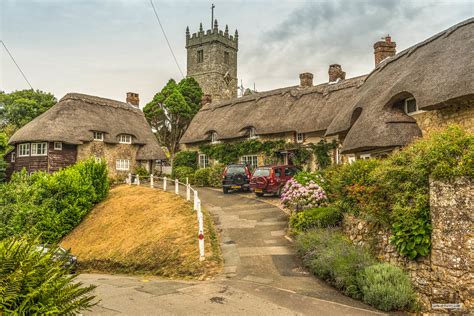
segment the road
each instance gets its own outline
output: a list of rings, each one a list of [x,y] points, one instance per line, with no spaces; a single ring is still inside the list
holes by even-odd
[[[102,301],[91,311],[83,314],[104,315],[199,315],[371,315],[382,314],[358,301],[350,299],[308,273],[302,266],[296,255],[292,243],[286,235],[287,217],[283,211],[261,199],[256,200],[249,194],[232,193],[225,195],[220,191],[209,189],[201,189],[199,194],[204,206],[213,216],[221,235],[221,246],[225,263],[223,273],[214,280],[202,281],[178,281],[130,276],[91,274],[83,274],[78,277],[83,283],[99,285],[95,293]]]

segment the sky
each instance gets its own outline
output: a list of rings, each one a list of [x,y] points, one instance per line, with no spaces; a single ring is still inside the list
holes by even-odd
[[[238,76],[244,86],[263,91],[298,84],[300,72],[313,72],[315,84],[328,81],[328,65],[335,63],[341,64],[347,78],[369,73],[374,67],[373,44],[388,33],[397,44],[397,52],[405,49],[455,24],[474,16],[474,0],[347,0],[279,1],[214,0],[216,17],[222,30],[228,24],[232,35],[237,28],[239,33]],[[0,36],[34,88],[50,92],[59,98],[70,92],[84,93],[124,101],[127,91],[140,93],[140,105],[144,107],[171,77],[179,81],[182,77],[166,43],[149,0],[0,0]],[[198,31],[199,23],[203,22],[204,28],[211,28],[211,1],[172,1],[152,0],[180,66],[186,76],[185,28],[189,25],[191,33]],[[8,92],[30,88],[3,47],[0,45],[0,91]]]

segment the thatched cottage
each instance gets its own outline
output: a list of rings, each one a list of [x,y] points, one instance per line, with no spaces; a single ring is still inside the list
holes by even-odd
[[[15,148],[6,155],[8,164],[7,175],[25,168],[29,172],[40,170],[49,172],[53,172],[82,160],[94,157],[106,160],[110,177],[122,177],[131,172],[139,165],[144,167],[151,171],[155,170],[157,160],[162,160],[166,158],[142,112],[138,106],[139,99],[136,93],[127,93],[127,103],[93,96],[74,93],[69,93],[50,109],[17,131],[8,142]]]
[[[340,65],[330,65],[328,82],[313,86],[311,73],[301,74],[299,85],[249,95],[217,102],[206,103],[193,120],[181,141],[183,148],[189,150],[198,150],[200,145],[221,142],[233,142],[257,137],[262,140],[273,139],[282,139],[289,143],[300,144],[318,143],[322,139],[330,140],[335,139],[340,145],[333,151],[333,159],[336,163],[386,154],[396,148],[403,146],[432,129],[456,122],[474,132],[474,19],[468,19],[424,41],[396,54],[396,43],[388,36],[374,45],[375,69],[368,75],[347,79]],[[265,163],[260,154],[241,159],[260,165]],[[285,163],[291,162],[291,150],[281,151],[280,162]],[[209,160],[201,154],[200,160],[205,161]]]

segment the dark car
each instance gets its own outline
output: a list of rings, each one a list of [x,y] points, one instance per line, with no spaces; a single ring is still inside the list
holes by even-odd
[[[63,248],[59,246],[57,246],[52,257],[53,261],[61,260],[65,262],[64,264],[64,268],[68,269],[72,274],[76,271],[77,263],[77,258],[69,253],[68,251]],[[42,254],[46,254],[52,248],[48,245],[38,245],[37,247],[36,245],[36,250]]]
[[[255,170],[253,174],[250,182],[250,186],[257,196],[262,196],[267,193],[273,194],[279,196],[280,196],[283,188],[287,181],[293,177],[299,170],[294,166],[288,165],[282,165],[280,166],[271,166],[259,167]]]
[[[245,191],[249,191],[250,189],[249,183],[251,177],[251,173],[247,165],[243,164],[231,164],[225,167],[222,177],[222,182],[223,192],[226,193],[233,189],[241,189]]]

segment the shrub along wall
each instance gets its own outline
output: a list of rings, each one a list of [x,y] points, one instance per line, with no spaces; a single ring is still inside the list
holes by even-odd
[[[107,175],[107,165],[103,162],[96,162],[92,160],[86,160],[52,174],[37,172],[30,176],[24,171],[14,174],[10,182],[6,184],[0,185],[0,207],[2,211],[0,215],[0,240],[9,236],[27,233],[40,234],[43,242],[56,242],[72,230],[87,214],[94,205],[105,198],[108,192],[109,186]]]

